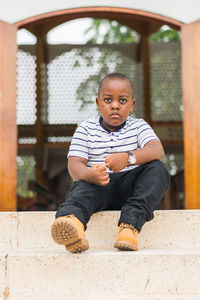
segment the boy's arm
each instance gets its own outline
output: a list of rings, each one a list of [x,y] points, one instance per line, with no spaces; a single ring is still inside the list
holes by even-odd
[[[93,166],[90,168],[87,167],[87,160],[83,158],[79,157],[74,157],[70,156],[68,159],[68,169],[70,174],[75,181],[82,180],[83,180],[91,184],[104,185],[108,184],[110,179],[105,166],[101,164],[97,164]]]
[[[139,165],[147,163],[154,160],[160,160],[162,159],[164,155],[164,151],[161,142],[158,140],[153,140],[149,142],[144,146],[144,147],[138,150],[132,151],[131,152],[135,155],[136,159],[136,165]],[[105,160],[106,167],[107,167],[111,170],[116,173],[120,171],[126,167],[129,166],[128,160],[129,156],[126,152],[122,152],[120,153],[116,153],[108,156]]]

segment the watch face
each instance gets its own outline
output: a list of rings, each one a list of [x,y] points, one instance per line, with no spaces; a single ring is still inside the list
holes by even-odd
[[[134,165],[136,163],[136,159],[134,155],[131,155],[128,160],[131,165]]]

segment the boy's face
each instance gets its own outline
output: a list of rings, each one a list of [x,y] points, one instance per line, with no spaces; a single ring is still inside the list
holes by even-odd
[[[99,97],[96,99],[97,109],[100,112],[103,119],[103,124],[108,130],[112,131],[116,130],[121,124],[123,124],[129,115],[133,111],[135,104],[135,99],[133,99],[133,92],[130,84],[127,79],[113,78],[106,78],[102,83],[99,93]]]

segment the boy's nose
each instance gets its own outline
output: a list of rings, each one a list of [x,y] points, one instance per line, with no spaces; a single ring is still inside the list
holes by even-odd
[[[119,103],[117,101],[113,101],[115,102],[112,102],[111,108],[114,109],[119,109]]]

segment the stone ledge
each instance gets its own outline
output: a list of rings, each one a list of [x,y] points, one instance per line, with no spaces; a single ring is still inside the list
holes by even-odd
[[[119,297],[123,296],[136,295],[147,296],[172,294],[177,295],[181,295],[200,294],[200,249],[184,249],[166,250],[168,249],[155,250],[149,249],[136,252],[123,252],[115,250],[98,250],[92,249],[81,254],[72,254],[67,252],[43,250],[41,251],[29,251],[27,250],[10,252],[7,257],[6,266],[8,273],[6,276],[5,283],[9,289],[9,294],[11,299],[15,296],[19,298],[40,297],[44,299],[52,297],[92,297],[98,295],[103,297],[114,296]],[[2,285],[1,292],[4,290]]]
[[[45,297],[39,298],[35,298],[29,297],[28,300],[198,300],[200,299],[200,295],[186,295],[188,296],[182,295],[171,295],[167,294],[169,295],[156,295],[140,296],[136,295],[130,296],[103,296],[81,297],[62,297],[56,298],[58,297],[50,298],[43,298]],[[27,300],[27,298],[23,298],[19,297],[21,298],[10,298],[7,300]],[[1,298],[0,296],[0,300],[5,300],[5,298]]]
[[[155,211],[155,218],[151,221],[145,224],[139,236],[139,249],[164,248],[200,247],[200,210],[171,210],[169,211]],[[60,249],[61,246],[54,243],[51,237],[50,230],[55,217],[55,212],[16,212],[12,213],[0,213],[0,250],[27,249]],[[88,225],[87,234],[91,248],[112,248],[117,235],[117,224],[120,213],[119,211],[104,211],[93,215]]]

